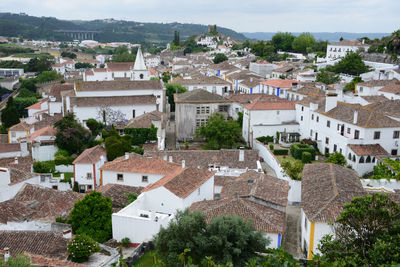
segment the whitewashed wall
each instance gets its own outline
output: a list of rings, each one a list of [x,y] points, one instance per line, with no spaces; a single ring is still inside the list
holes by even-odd
[[[164,176],[164,175],[160,174],[156,174],[136,173],[126,173],[122,172],[108,171],[104,170],[102,175],[103,179],[103,185],[105,185],[111,183],[120,184],[139,187],[144,187],[148,186],[148,185],[156,182]],[[117,174],[123,174],[123,181],[118,181],[117,178]],[[143,175],[148,176],[148,182],[142,182],[142,177]]]

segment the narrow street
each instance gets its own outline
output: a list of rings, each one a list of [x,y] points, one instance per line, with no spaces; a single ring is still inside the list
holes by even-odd
[[[286,206],[286,227],[284,235],[282,244],[285,251],[293,255],[294,258],[298,258],[302,257],[301,250],[301,230],[300,225],[301,217],[300,206]]]
[[[169,150],[174,150],[176,147],[176,143],[175,126],[175,121],[173,120],[169,120],[166,127],[166,149]]]

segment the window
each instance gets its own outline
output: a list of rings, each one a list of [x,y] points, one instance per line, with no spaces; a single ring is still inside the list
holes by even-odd
[[[205,111],[207,115],[208,114],[210,113],[210,108],[211,107],[207,106]]]
[[[347,128],[347,133],[350,134],[351,132],[351,128]]]
[[[305,217],[305,221],[304,225],[306,232],[307,230],[307,219]]]
[[[313,130],[310,130],[310,136],[314,135],[313,134]]]
[[[311,119],[314,120],[314,114],[312,114]]]
[[[135,110],[132,110],[132,118],[135,118]]]
[[[352,160],[354,162],[356,162],[356,158],[355,155],[353,155]]]
[[[88,180],[92,179],[92,173],[87,173],[87,176],[86,176]]]
[[[366,158],[366,161],[364,162],[369,163],[371,162],[371,157],[368,155]]]
[[[226,105],[221,105],[217,108],[219,108],[219,112],[227,112],[228,110],[228,106]]]
[[[14,132],[11,132],[11,137],[16,137],[16,132],[12,131]]]
[[[374,139],[380,139],[380,131],[375,131],[374,134]]]
[[[200,119],[196,119],[196,127],[200,127]]]
[[[146,182],[147,184],[148,180],[148,176],[144,176],[143,174],[142,178],[142,182]]]
[[[201,191],[200,190],[200,186],[197,191],[197,192],[199,196]]]
[[[400,131],[394,131],[393,134],[393,139],[399,139],[400,133]]]
[[[277,109],[277,115],[281,114],[280,113],[279,109],[278,111]]]
[[[351,160],[352,159],[351,154],[350,152],[348,155],[348,159]]]
[[[92,185],[87,185],[87,190],[92,190]]]
[[[319,122],[319,116],[317,116],[316,121],[317,122]]]
[[[200,107],[196,107],[196,114],[200,114]]]
[[[391,152],[392,157],[393,156],[397,156],[398,150],[396,149],[392,149]]]
[[[325,142],[325,144],[329,144],[329,139],[330,138],[326,137]]]
[[[330,128],[330,121],[328,119],[327,123],[327,127]]]
[[[363,92],[363,87],[359,87],[359,91],[362,92]]]
[[[303,116],[301,116],[301,121],[303,121]]]
[[[205,107],[203,105],[201,108],[201,114],[205,114]]]
[[[340,124],[337,124],[337,131],[341,130],[340,129]]]
[[[145,77],[143,76],[145,75],[141,74],[139,75],[140,79],[143,79]]]
[[[359,160],[359,163],[364,163],[364,156],[361,156]]]
[[[355,130],[354,133],[354,139],[359,139],[359,130]]]
[[[336,152],[337,150],[337,145],[335,144],[334,143],[333,152]]]
[[[117,174],[117,181],[123,181],[124,179],[123,178],[123,174]]]

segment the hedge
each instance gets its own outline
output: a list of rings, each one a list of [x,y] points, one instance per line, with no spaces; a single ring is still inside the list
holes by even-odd
[[[257,140],[263,143],[275,142],[274,141],[274,137],[272,136],[263,136],[256,138]]]
[[[306,163],[311,163],[312,156],[310,152],[303,152],[302,155],[302,163],[308,164]]]
[[[290,148],[291,155],[296,159],[297,159],[301,160],[303,152],[309,152],[311,155],[311,159],[314,160],[315,158],[315,152],[316,152],[314,147],[310,145],[306,144],[292,144]]]
[[[137,146],[139,146],[146,143],[150,141],[156,141],[157,139],[157,127],[155,127],[152,123],[151,128],[125,128],[124,132],[128,135],[132,136],[132,145]]]
[[[55,166],[54,161],[44,161],[42,162],[34,162],[33,167],[34,172],[37,173],[53,173],[55,170]]]
[[[274,151],[273,149],[273,154],[276,155],[288,155],[288,149],[275,149]]]

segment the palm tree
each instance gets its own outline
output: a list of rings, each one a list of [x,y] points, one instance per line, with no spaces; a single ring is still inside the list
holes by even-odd
[[[391,36],[390,37],[389,43],[392,49],[392,52],[395,54],[397,54],[400,47],[400,30],[396,30],[398,31],[393,32]]]

